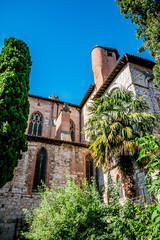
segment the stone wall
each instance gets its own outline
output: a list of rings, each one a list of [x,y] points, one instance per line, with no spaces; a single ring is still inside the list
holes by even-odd
[[[153,75],[151,69],[142,67],[138,65],[134,64],[128,63],[120,72],[114,80],[107,89],[106,91],[108,92],[112,92],[116,89],[127,89],[133,92],[136,97],[144,95],[144,99],[146,100],[149,105],[150,109],[149,111],[152,112],[157,112],[159,109],[158,99],[160,99],[159,94],[160,96],[160,93],[156,86],[156,85],[153,81]]]
[[[130,64],[130,70],[133,84],[134,88],[134,92],[136,97],[144,95],[144,99],[146,100],[149,105],[150,109],[149,111],[152,112],[157,112],[159,109],[158,102],[156,97],[159,96],[160,92],[157,88],[157,86],[153,81],[153,74],[151,70],[146,68],[144,68],[134,64]]]
[[[84,144],[79,144],[68,142],[48,139],[37,137],[31,137],[30,135],[28,143],[28,151],[24,154],[23,159],[19,160],[19,163],[14,172],[14,177],[12,181],[7,183],[0,191],[0,239],[5,240],[12,240],[14,236],[15,232],[16,225],[17,219],[23,218],[22,209],[25,208],[30,209],[38,206],[39,202],[39,196],[37,192],[32,192],[32,188],[35,168],[37,151],[38,152],[41,148],[45,148],[47,152],[47,162],[46,181],[46,185],[50,187],[53,184],[64,187],[66,182],[66,174],[69,173],[73,178],[77,180],[81,183],[81,178],[85,176],[85,157],[89,152]]]
[[[111,83],[107,89],[106,92],[111,92],[115,90],[116,89],[127,89],[133,91],[134,91],[134,89],[132,85],[132,80],[130,71],[129,64],[126,64],[118,74],[116,77]]]

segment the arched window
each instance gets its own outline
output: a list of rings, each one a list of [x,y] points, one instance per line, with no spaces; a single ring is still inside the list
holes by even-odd
[[[120,84],[116,84],[114,85],[113,85],[109,91],[109,93],[112,93],[117,91],[123,88],[122,87]]]
[[[123,198],[123,193],[121,180],[119,176],[117,178],[117,182],[119,189],[119,198]]]
[[[34,178],[33,186],[32,191],[37,190],[37,188],[41,183],[41,181],[42,179],[44,183],[45,181],[46,175],[46,171],[47,157],[47,153],[45,149],[43,148],[42,148],[38,151],[36,159],[36,164]]]
[[[32,114],[30,120],[28,132],[29,135],[40,136],[42,135],[42,129],[43,121],[43,117],[41,113],[37,112],[36,112]]]
[[[93,167],[93,160],[90,154],[88,154],[85,159],[86,161],[86,177],[90,185],[91,181],[91,177],[93,177],[94,176],[93,171],[94,170]]]
[[[75,125],[73,121],[71,119],[70,122],[70,131],[71,141],[75,141]]]

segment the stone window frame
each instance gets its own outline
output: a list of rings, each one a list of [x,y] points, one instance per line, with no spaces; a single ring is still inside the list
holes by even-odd
[[[44,119],[43,114],[39,111],[35,111],[30,114],[30,118],[28,126],[28,135],[38,136],[42,136],[43,128]],[[32,116],[38,114],[42,116],[39,116],[43,118],[42,119],[39,124],[39,121],[36,129],[37,130],[35,130],[34,126],[35,128],[35,121],[34,123],[31,130],[30,131],[31,121],[36,119],[32,119]],[[34,135],[34,131],[36,131],[36,132]],[[41,125],[41,130],[40,128]]]
[[[42,147],[39,148],[36,153],[35,158],[35,164],[33,173],[32,188],[31,186],[32,192],[37,192],[38,188],[38,185],[40,185],[42,179],[44,183],[47,184],[47,173],[48,165],[47,167],[48,163],[48,153],[46,148],[42,146]],[[40,167],[37,165],[38,161],[37,156],[38,158],[38,154],[42,151],[45,151],[45,159],[40,158]],[[34,174],[38,174],[35,172],[37,171],[39,176],[37,177],[39,178],[37,182],[36,184],[36,181],[37,175]],[[43,173],[41,172],[43,171],[42,169],[42,165],[45,165],[45,169]],[[42,173],[43,174],[43,175],[41,178]],[[41,169],[38,169],[39,168]]]

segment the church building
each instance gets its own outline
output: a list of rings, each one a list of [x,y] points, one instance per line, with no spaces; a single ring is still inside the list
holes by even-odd
[[[153,81],[153,76],[152,69],[155,62],[126,53],[119,59],[119,54],[117,49],[99,46],[95,46],[91,51],[92,63],[92,69],[94,77],[94,84],[90,85],[79,105],[62,101],[57,96],[51,96],[47,98],[29,94],[30,110],[28,118],[28,126],[26,130],[26,134],[28,143],[28,151],[23,154],[23,158],[19,162],[14,171],[14,177],[12,181],[7,183],[0,191],[0,239],[16,239],[17,223],[23,217],[22,208],[30,209],[39,205],[39,195],[37,188],[42,179],[49,188],[53,184],[60,186],[65,186],[67,173],[81,184],[81,178],[87,178],[89,182],[93,175],[96,180],[97,186],[100,192],[104,186],[106,177],[101,168],[96,168],[94,162],[88,149],[87,142],[83,128],[84,124],[88,118],[88,114],[87,107],[92,99],[101,97],[106,92],[111,92],[117,89],[127,89],[133,92],[135,97],[145,95],[145,99],[148,103],[150,107],[150,112],[157,112],[159,109],[160,97],[160,93],[156,85]],[[120,200],[125,200],[125,191],[117,165],[112,167],[111,176],[114,182],[118,181],[121,186]],[[144,185],[144,172],[136,168],[134,178],[135,178],[137,189],[137,196],[142,194],[141,186]],[[143,189],[145,195],[147,190]]]

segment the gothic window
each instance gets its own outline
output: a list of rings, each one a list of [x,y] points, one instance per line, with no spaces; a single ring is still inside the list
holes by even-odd
[[[70,122],[70,131],[71,141],[75,141],[75,125],[73,121],[71,119]]]
[[[119,176],[117,178],[117,182],[119,189],[119,198],[123,198],[123,193],[121,180]]]
[[[47,157],[47,153],[45,149],[43,148],[42,148],[38,151],[36,159],[36,164],[34,176],[33,188],[32,189],[33,191],[37,190],[38,186],[40,186],[41,182],[41,179],[44,183],[45,181],[46,175],[46,171]]]
[[[93,160],[90,154],[89,153],[86,157],[86,177],[90,185],[91,181],[91,176],[92,178],[94,174],[93,173]]]
[[[42,135],[42,129],[43,121],[43,117],[41,113],[37,112],[36,112],[32,114],[30,120],[28,133],[29,135],[40,136]]]

